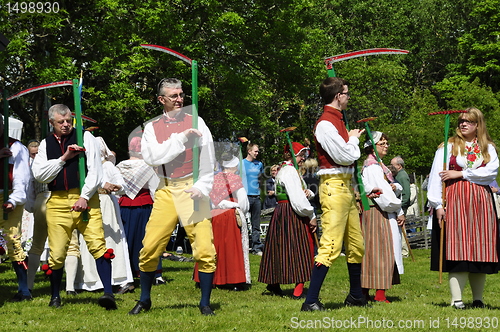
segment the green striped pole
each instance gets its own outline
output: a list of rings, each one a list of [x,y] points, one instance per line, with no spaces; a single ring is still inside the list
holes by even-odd
[[[75,112],[76,126],[75,126],[77,141],[77,145],[81,147],[85,146],[84,145],[83,136],[83,123],[82,118],[81,99],[80,84],[78,79],[73,79],[74,110]],[[80,191],[80,195],[82,190],[85,183],[86,172],[85,167],[85,152],[80,152],[78,156],[79,159],[78,164],[79,175]],[[88,221],[88,211],[83,211],[82,214],[83,221]]]

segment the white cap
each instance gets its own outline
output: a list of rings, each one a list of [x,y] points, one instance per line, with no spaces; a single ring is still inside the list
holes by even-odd
[[[373,131],[371,132],[373,139],[373,143],[376,144],[380,141],[381,138],[383,133],[378,131]],[[372,145],[372,143],[370,139],[368,139],[364,144],[364,148],[366,148]]]
[[[237,167],[239,163],[239,158],[235,156],[233,156],[233,158],[231,160],[225,161],[222,162],[222,166],[225,168],[228,168]]]

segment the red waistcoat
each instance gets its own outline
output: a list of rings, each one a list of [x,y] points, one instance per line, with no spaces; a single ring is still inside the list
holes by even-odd
[[[193,155],[192,150],[194,139],[192,138],[185,144],[186,150],[178,156],[172,161],[161,166],[158,170],[159,175],[169,178],[176,178],[183,177],[192,173],[193,171]],[[173,133],[180,133],[187,129],[192,128],[192,116],[183,112],[176,117],[177,122],[168,122],[166,117],[164,116],[153,122],[153,126],[158,143],[161,143],[169,139]]]
[[[343,121],[342,111],[325,104],[323,113],[318,120],[315,125],[314,130],[320,121],[327,121],[333,124],[336,128],[340,136],[348,143],[349,138],[347,130]],[[339,167],[345,167],[345,165],[340,165],[335,162],[321,146],[321,145],[315,137],[316,144],[316,148],[318,155],[318,162],[320,169]]]

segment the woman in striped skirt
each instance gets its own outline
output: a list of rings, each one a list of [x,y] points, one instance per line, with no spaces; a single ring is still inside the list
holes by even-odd
[[[362,229],[365,242],[365,253],[362,264],[361,283],[365,296],[369,299],[369,289],[376,289],[374,300],[380,302],[390,303],[385,294],[385,290],[391,288],[393,284],[400,284],[400,274],[404,273],[402,257],[401,229],[404,225],[405,218],[401,206],[401,200],[397,197],[402,189],[401,185],[395,182],[392,174],[382,161],[378,162],[374,149],[377,149],[378,156],[382,158],[386,156],[389,148],[387,135],[374,130],[373,137],[375,146],[373,146],[371,140],[367,140],[364,146],[368,156],[364,162],[362,173],[362,177],[366,192],[375,192],[377,187],[381,194],[372,198],[370,209],[363,212],[362,223]]]
[[[481,111],[475,108],[468,108],[465,113],[460,114],[455,135],[447,141],[447,170],[443,170],[444,156],[444,145],[440,146],[436,153],[429,178],[428,199],[435,212],[433,224],[433,236],[431,260],[431,270],[439,270],[439,242],[441,226],[444,221],[443,272],[449,272],[449,280],[452,306],[458,309],[464,309],[465,305],[462,301],[462,293],[468,279],[471,286],[473,299],[472,307],[484,308],[483,297],[486,275],[498,273],[498,223],[492,193],[489,185],[497,176],[499,164],[496,148],[487,131],[484,116]],[[442,198],[443,180],[445,184],[445,203]]]
[[[289,145],[285,145],[285,159],[276,177],[276,194],[278,201],[268,229],[259,274],[258,281],[267,284],[267,290],[273,295],[284,296],[279,284],[296,284],[292,297],[296,299],[302,298],[304,283],[310,279],[314,256],[312,234],[316,229],[316,219],[313,207],[308,200],[314,196],[312,192],[306,188],[305,183],[292,162],[292,158]],[[308,149],[301,144],[294,142],[292,144],[297,164],[300,165],[307,156]]]

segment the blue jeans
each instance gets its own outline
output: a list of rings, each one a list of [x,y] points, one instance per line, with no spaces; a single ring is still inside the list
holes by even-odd
[[[263,247],[260,238],[261,233],[260,230],[260,223],[261,203],[260,196],[255,196],[251,195],[253,196],[248,196],[249,204],[250,205],[249,210],[251,217],[252,234],[251,243],[251,251],[256,252],[262,251]]]

